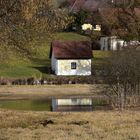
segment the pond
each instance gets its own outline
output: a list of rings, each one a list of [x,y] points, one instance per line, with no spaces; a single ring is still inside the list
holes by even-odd
[[[60,98],[62,99],[52,99],[34,100],[1,100],[0,103],[0,108],[6,109],[17,110],[21,110],[42,111],[49,111],[58,112],[62,112],[67,111],[65,112],[74,111],[79,112],[83,111],[83,112],[87,111],[102,110],[110,109],[109,105],[108,104],[105,100],[100,100],[89,98],[64,98],[66,99]]]

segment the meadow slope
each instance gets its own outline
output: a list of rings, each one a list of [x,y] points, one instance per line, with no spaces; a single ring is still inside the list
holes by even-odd
[[[54,40],[68,41],[73,40],[89,40],[89,38],[85,36],[80,35],[75,33],[70,33],[72,32],[67,33],[63,32],[64,33],[57,33],[51,36],[53,37],[50,39],[47,38],[42,41],[36,43],[36,44],[34,42],[30,42],[31,45],[35,44],[35,45],[33,49],[32,49],[32,53],[30,57],[30,59],[25,55],[18,54],[17,52],[12,52],[11,50],[7,51],[7,55],[5,59],[2,61],[0,61],[0,77],[3,78],[21,78],[30,77],[39,78],[45,75],[45,76],[48,75],[47,71],[49,70],[50,66],[50,61],[49,56],[51,41]],[[32,48],[29,44],[29,46],[26,46]],[[1,49],[0,47],[0,51],[2,51]]]
[[[38,42],[35,47],[35,51],[33,48],[33,53],[30,57],[30,60],[27,56],[23,56],[17,53],[13,52],[7,52],[6,60],[0,61],[0,77],[1,79],[6,78],[25,78],[29,77],[38,78],[49,76],[51,75],[49,74],[50,68],[50,58],[49,60],[50,45],[52,40],[57,40],[66,41],[77,40],[81,41],[90,40],[87,36],[85,36],[74,33],[68,32],[70,33],[64,32],[62,33],[57,33],[53,35],[51,40],[46,38],[47,39],[42,42]],[[97,70],[101,69],[104,62],[104,58],[108,57],[113,52],[103,51],[93,51],[94,56],[93,61],[93,66],[95,70]],[[34,44],[32,41],[31,44],[33,43]]]

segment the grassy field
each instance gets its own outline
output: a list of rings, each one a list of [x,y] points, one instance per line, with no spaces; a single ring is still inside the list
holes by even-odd
[[[50,45],[51,41],[46,39],[46,41],[38,43],[37,50],[38,53],[32,57],[31,58],[30,60],[27,58],[13,53],[9,54],[9,59],[8,59],[4,61],[0,62],[0,77],[40,77],[43,75],[47,75],[47,70],[50,66],[50,61],[49,57]],[[52,40],[64,40],[68,41],[71,40],[89,40],[89,38],[85,36],[79,35],[75,33],[56,33],[56,34],[52,36]]]
[[[107,58],[112,55],[113,52],[109,51],[103,51],[97,50],[99,51],[94,50],[93,53],[94,56],[93,61],[93,66],[94,70],[98,70],[96,71],[101,70],[102,70],[102,69],[104,65],[105,63],[106,65],[106,58]]]
[[[1,119],[0,128],[0,139],[3,140],[140,140],[140,112],[136,111],[128,111],[124,112],[110,111],[104,112],[106,111],[99,111],[83,113],[54,113],[48,112],[16,111],[0,110],[0,121]]]
[[[59,97],[63,97],[82,96],[95,96],[102,92],[102,91],[104,87],[103,85],[84,85],[77,84],[73,85],[55,85],[33,86],[0,86],[0,100],[7,99],[9,100],[14,99],[38,99]]]
[[[32,77],[37,78],[35,77],[39,78],[43,76],[48,76],[48,71],[50,68],[50,61],[49,57],[50,45],[51,41],[49,40],[50,41],[40,42],[38,47],[37,45],[37,51],[38,53],[29,59],[26,57],[25,57],[12,53],[9,54],[9,59],[8,59],[4,61],[0,62],[0,76],[1,78],[5,77],[10,78],[8,77],[17,78]],[[63,40],[67,41],[74,40],[89,40],[89,38],[85,36],[80,35],[75,33],[56,33],[56,34],[52,36],[52,40]],[[93,64],[95,69],[100,69],[102,66],[103,62],[102,60],[110,55],[110,52],[100,51],[94,51],[93,54],[94,52]]]
[[[68,112],[56,112],[38,111],[40,112],[34,111],[15,111],[4,109],[0,109],[0,140],[140,140],[140,111],[127,111],[123,112],[113,111],[104,111],[82,112],[74,112],[76,113]],[[4,100],[6,99],[10,100],[17,99],[44,99],[50,97],[63,97],[70,96],[68,97],[77,96],[94,96],[98,93],[101,85],[93,85],[92,87],[89,85],[57,85],[59,86],[54,85],[48,86],[0,86],[0,100]]]
[[[140,140],[140,111],[128,111],[124,112],[110,111],[99,111],[80,113],[71,113],[73,112],[65,113],[49,112],[21,111],[13,111],[4,109],[0,109],[0,140]],[[64,85],[58,86],[54,85],[48,86],[0,86],[0,100],[8,99],[41,99],[54,97],[77,96],[94,96],[101,92],[101,88],[97,85],[93,85],[92,87],[88,85]],[[40,44],[39,49],[39,53],[30,60],[19,55],[15,54],[10,54],[9,59],[0,63],[0,78],[11,77],[40,77],[44,75],[49,76],[46,72],[48,67],[50,66],[50,61],[48,57],[50,47],[49,42]],[[101,68],[105,58],[111,55],[111,52],[94,51],[93,63],[96,70]],[[53,40],[88,40],[87,37],[71,33],[60,33],[54,35]]]

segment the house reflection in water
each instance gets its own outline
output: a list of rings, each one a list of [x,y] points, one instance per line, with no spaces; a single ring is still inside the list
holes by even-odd
[[[56,112],[54,111],[59,112],[59,111],[61,112],[66,111],[70,112],[68,111],[92,111],[93,109],[93,103],[92,98],[71,98],[67,99],[52,99],[52,111]]]

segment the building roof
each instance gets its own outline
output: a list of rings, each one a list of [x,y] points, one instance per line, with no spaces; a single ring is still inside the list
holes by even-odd
[[[50,57],[51,58],[53,52],[54,57],[58,59],[89,59],[93,57],[92,52],[91,43],[88,41],[66,41],[68,42],[64,41],[53,41],[51,46]]]
[[[106,8],[111,6],[107,3],[110,1],[106,0],[68,0],[68,1],[70,4],[70,8],[71,10],[69,11],[73,12],[77,12],[78,11],[82,8],[83,9],[85,9],[89,11],[93,12],[98,10],[98,8]]]

